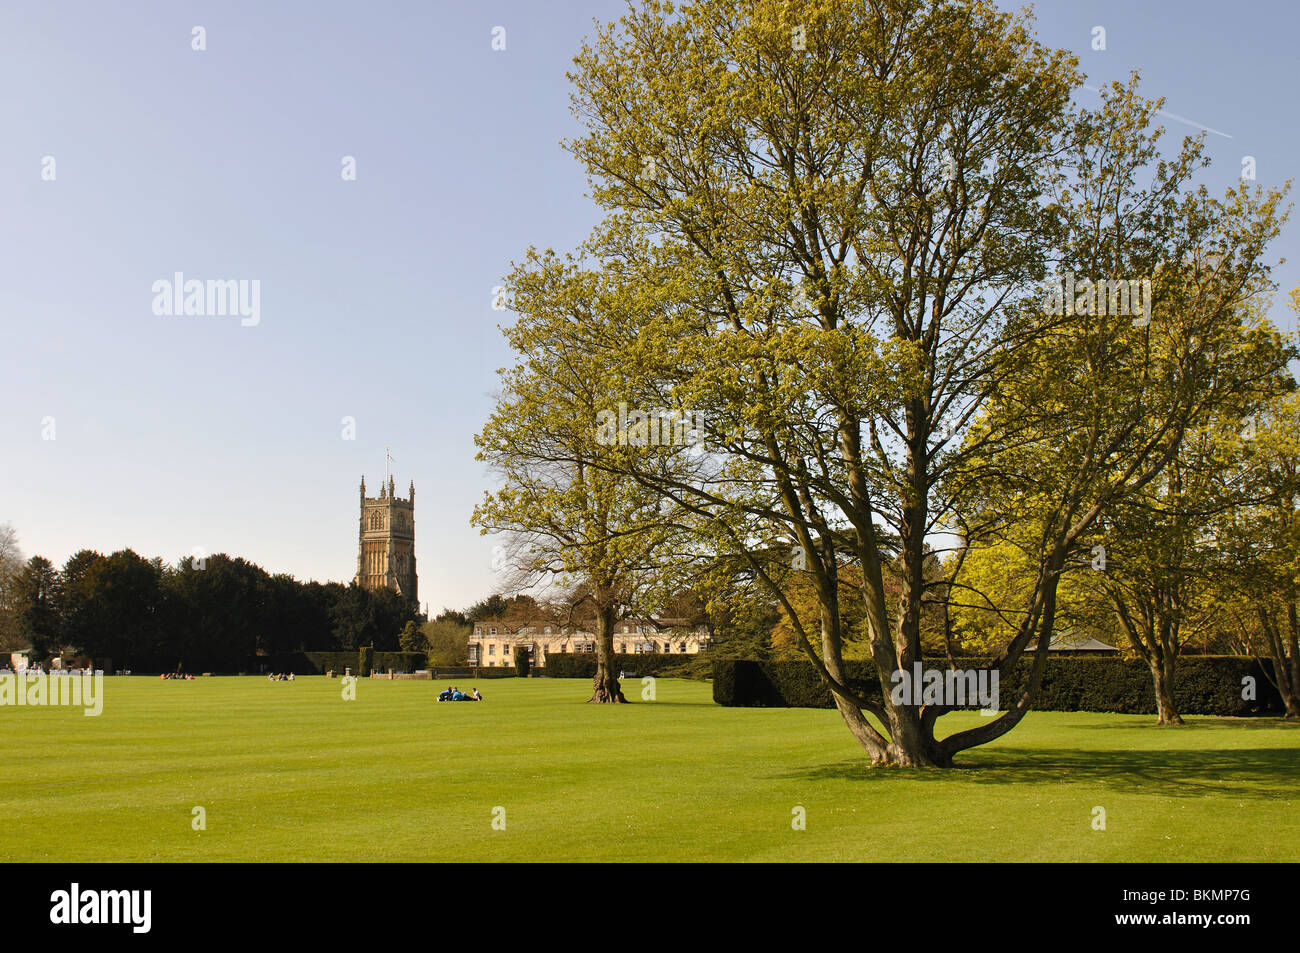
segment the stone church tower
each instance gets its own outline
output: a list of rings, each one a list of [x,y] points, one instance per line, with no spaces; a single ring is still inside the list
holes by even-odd
[[[381,486],[380,497],[368,499],[363,476],[360,488],[359,554],[356,581],[359,586],[369,589],[389,588],[418,603],[416,560],[414,552],[414,485],[411,481],[408,500],[396,498],[393,478],[389,476],[387,487]]]

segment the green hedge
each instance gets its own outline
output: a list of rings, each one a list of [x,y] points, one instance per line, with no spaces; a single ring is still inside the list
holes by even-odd
[[[390,669],[399,674],[409,674],[419,670],[425,670],[429,668],[426,653],[418,652],[402,652],[374,652],[374,668],[381,672],[386,672]]]
[[[517,672],[511,667],[485,667],[461,666],[431,667],[438,680],[472,679],[477,678],[500,678],[515,677]],[[532,672],[535,677],[543,674],[544,670],[533,667]]]
[[[331,670],[341,676],[349,667],[354,674],[370,674],[360,672],[358,667],[362,664],[361,653],[350,651],[327,651],[323,652],[294,652],[256,657],[247,670],[257,672],[260,665],[265,665],[268,672],[294,672],[298,674],[322,674]],[[391,668],[397,673],[406,674],[428,668],[426,653],[415,652],[373,652],[371,665],[374,669],[384,672]]]
[[[1156,708],[1153,681],[1149,668],[1143,661],[1118,658],[1089,658],[1049,657],[1032,707],[1037,710],[1107,712],[1154,715]],[[1230,656],[1191,656],[1180,659],[1175,672],[1175,700],[1180,713],[1231,716],[1283,713],[1282,701],[1263,671],[1267,660]],[[830,694],[809,662],[720,661],[713,664],[714,701],[728,707],[834,707]],[[849,686],[864,697],[878,699],[882,696],[872,662],[846,662],[845,673]],[[1024,659],[998,686],[1003,708],[1023,690],[1029,674],[1030,662]],[[1256,700],[1242,699],[1243,677],[1255,678]],[[926,661],[926,668],[949,668],[944,658]],[[984,660],[963,660],[969,667],[978,667]]]
[[[531,667],[531,662],[529,656],[529,651],[526,646],[516,645],[513,649],[513,657],[515,674],[519,677],[528,677]]]
[[[615,670],[635,674],[639,677],[649,675],[686,675],[692,662],[700,657],[681,654],[615,654],[612,665]],[[547,653],[545,669],[535,669],[533,674],[559,678],[594,678],[597,662],[596,653]]]

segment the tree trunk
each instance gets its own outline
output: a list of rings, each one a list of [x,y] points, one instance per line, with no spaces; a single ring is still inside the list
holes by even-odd
[[[1172,659],[1163,662],[1153,657],[1150,665],[1153,675],[1158,711],[1158,725],[1182,725],[1183,721],[1178,713],[1173,694],[1174,678],[1174,668]]]
[[[1256,610],[1265,647],[1265,653],[1272,663],[1273,675],[1269,675],[1267,667],[1263,669],[1265,677],[1277,691],[1283,702],[1287,719],[1300,718],[1300,667],[1297,650],[1297,634],[1300,630],[1300,621],[1296,617],[1296,607],[1293,602],[1288,607],[1289,634],[1284,635],[1272,612],[1264,606],[1257,606]]]
[[[617,670],[614,670],[614,646],[613,639],[615,623],[613,610],[609,608],[600,608],[596,614],[596,631],[597,667],[593,682],[593,694],[588,703],[616,704],[628,701],[622,693]]]
[[[1286,651],[1281,652],[1274,660],[1275,671],[1287,673],[1287,689],[1282,693],[1286,711],[1285,719],[1300,719],[1300,613],[1294,600],[1287,606],[1289,629]],[[1279,647],[1283,640],[1279,639]]]
[[[903,767],[951,767],[951,758],[943,754],[933,739],[932,726],[923,725],[920,705],[896,705],[886,696],[886,709],[890,719],[890,743],[888,747],[888,764]]]

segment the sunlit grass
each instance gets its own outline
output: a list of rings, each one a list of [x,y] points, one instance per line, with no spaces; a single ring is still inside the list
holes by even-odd
[[[961,860],[966,861],[1299,860],[1300,728],[1275,719],[1190,718],[1185,728],[1157,728],[1150,717],[1036,712],[996,744],[965,754],[966,768],[947,772],[871,770],[834,710],[725,709],[713,704],[709,683],[660,679],[656,701],[609,707],[584,705],[590,687],[578,680],[506,679],[480,681],[483,703],[436,703],[437,682],[361,681],[355,702],[341,700],[340,681],[317,677],[277,684],[258,678],[213,678],[182,682],[140,678],[106,678],[104,714],[86,718],[78,708],[0,708],[6,752],[0,767],[0,856],[5,861],[284,860]],[[192,829],[195,806],[206,811],[206,831]],[[791,828],[796,805],[806,811],[806,830]],[[1092,829],[1095,807],[1105,808],[1106,830]],[[494,808],[504,808],[505,830],[493,830]],[[955,729],[979,716],[949,715]],[[640,684],[628,684],[628,697],[640,698]]]

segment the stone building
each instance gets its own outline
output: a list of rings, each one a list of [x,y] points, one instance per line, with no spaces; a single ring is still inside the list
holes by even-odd
[[[476,621],[469,643],[469,664],[485,667],[509,667],[513,665],[514,647],[522,645],[527,649],[532,664],[544,667],[547,654],[596,653],[596,641],[593,624],[561,625],[553,621],[508,622],[499,618]],[[670,654],[693,655],[705,650],[711,642],[707,626],[690,626],[685,620],[661,620],[657,624],[648,620],[627,619],[616,624],[613,640],[615,652],[619,654]]]
[[[418,587],[414,540],[414,485],[411,481],[408,499],[397,499],[392,476],[376,498],[368,498],[363,476],[360,488],[359,548],[356,584],[370,590],[389,588],[418,603]]]

